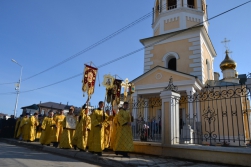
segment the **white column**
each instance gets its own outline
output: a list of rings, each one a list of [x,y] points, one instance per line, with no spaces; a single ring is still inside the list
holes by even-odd
[[[177,0],[177,8],[180,8],[182,4],[182,1],[184,0]]]
[[[167,7],[166,9],[167,5],[167,0],[162,0],[162,12],[166,12],[167,11]]]
[[[187,0],[183,0],[183,7],[187,7]]]
[[[197,10],[202,11],[201,5],[202,6],[201,0],[196,0],[197,2]]]
[[[193,101],[189,101],[188,104],[188,113],[189,117],[187,121],[186,119],[186,124],[192,126],[193,129],[194,127],[194,122],[196,121],[193,121],[194,117],[194,116],[196,112],[193,105],[194,105],[194,102]],[[192,97],[195,92],[195,90],[192,86],[191,88],[186,90],[187,94],[188,95],[192,95]]]
[[[179,103],[174,99],[180,97],[180,94],[167,90],[163,90],[165,91],[161,92],[160,96],[162,100],[162,116],[161,120],[162,124],[162,132],[161,130],[162,138],[162,144],[168,146],[170,146],[174,144],[178,144],[179,142]]]

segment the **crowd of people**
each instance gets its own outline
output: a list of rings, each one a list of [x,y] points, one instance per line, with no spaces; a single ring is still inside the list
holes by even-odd
[[[70,107],[69,111],[65,116],[62,109],[57,113],[53,113],[53,111],[49,111],[47,115],[43,117],[36,113],[32,116],[28,113],[20,116],[16,121],[13,117],[12,126],[5,126],[1,129],[0,136],[3,137],[13,137],[17,139],[29,142],[38,141],[43,145],[52,146],[63,149],[73,149],[81,151],[87,151],[90,153],[102,156],[102,152],[107,149],[112,149],[116,155],[121,155],[125,157],[129,157],[128,152],[133,151],[133,141],[131,125],[133,118],[131,114],[128,110],[128,102],[124,102],[123,107],[121,107],[117,113],[114,111],[110,112],[109,110],[103,112],[104,102],[100,100],[98,108],[92,111],[88,116],[89,110],[88,106],[83,105],[81,112],[77,115],[74,114],[74,106]],[[13,130],[6,130],[11,128]]]

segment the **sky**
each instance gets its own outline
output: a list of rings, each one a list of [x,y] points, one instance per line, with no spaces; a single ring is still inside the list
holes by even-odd
[[[15,92],[15,84],[19,79],[21,67],[11,61],[11,59],[15,59],[19,64],[23,66],[23,72],[19,98],[18,99],[17,115],[21,114],[21,107],[50,101],[64,104],[68,103],[75,106],[81,106],[86,102],[87,96],[83,97],[82,86],[82,75],[73,78],[63,82],[63,80],[82,73],[84,69],[84,64],[91,64],[98,67],[110,61],[144,47],[138,40],[153,36],[153,31],[151,27],[152,20],[151,16],[103,43],[50,70],[29,79],[26,79],[45,70],[77,54],[106,37],[145,15],[151,12],[154,5],[154,0],[136,0],[118,1],[120,0],[98,1],[76,0],[75,1],[59,0],[45,0],[41,1],[27,0],[9,0],[7,1],[0,1],[0,58],[1,62],[0,71],[0,112],[5,113],[10,115],[14,113],[16,98],[16,94],[3,94],[10,92]],[[209,21],[209,35],[217,53],[214,64],[214,71],[218,72],[222,75],[219,65],[224,58],[225,47],[221,42],[226,38],[231,40],[227,47],[232,51],[231,58],[237,62],[237,70],[239,74],[248,74],[251,70],[249,69],[251,52],[250,42],[251,36],[251,28],[250,15],[251,3],[248,4]],[[104,100],[105,94],[105,89],[102,85],[104,75],[108,74],[113,75],[117,75],[117,78],[123,79],[127,78],[131,81],[143,73],[144,51],[142,50],[125,58],[102,67],[98,69],[100,84],[96,81],[95,92],[91,99],[91,104],[96,106],[99,101]],[[221,0],[216,2],[215,0],[207,0],[208,10],[208,17],[210,18],[241,4],[249,0]],[[23,93],[21,92],[42,87],[57,82],[57,84],[34,91]]]

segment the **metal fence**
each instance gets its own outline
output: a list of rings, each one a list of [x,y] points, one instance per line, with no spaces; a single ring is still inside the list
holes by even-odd
[[[178,127],[172,127],[175,128],[179,128],[179,137],[175,137],[177,138],[181,144],[193,144],[229,146],[245,146],[250,143],[251,129],[250,94],[250,89],[245,85],[238,85],[234,86],[216,87],[211,87],[207,86],[200,92],[190,93],[190,95],[185,94],[181,94],[181,97],[172,99],[174,107],[179,107],[179,114],[176,115],[179,116],[179,120]]]
[[[133,119],[132,126],[133,140],[136,141],[141,141],[148,142],[146,141],[157,142],[161,142],[161,108],[162,102],[160,98],[160,97],[146,97],[144,98],[140,98],[136,100],[132,101],[129,100],[129,106],[128,111],[132,113]],[[106,104],[104,108],[105,111],[109,111],[111,116],[113,114],[112,112],[113,108],[110,104]],[[93,109],[99,108],[97,107],[93,107]]]
[[[158,97],[154,98],[146,98],[140,99],[131,103],[130,104],[130,110],[132,113],[134,117],[134,121],[132,125],[133,139],[136,141],[143,141],[160,142],[161,140],[161,107],[162,103],[161,98]]]

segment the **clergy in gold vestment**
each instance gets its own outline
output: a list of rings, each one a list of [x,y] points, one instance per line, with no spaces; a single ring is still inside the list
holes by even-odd
[[[15,127],[14,138],[19,139],[20,135],[21,135],[21,131],[19,127],[20,127],[20,124],[23,116],[21,114],[20,117],[17,119]]]
[[[87,147],[88,151],[88,152],[92,152],[94,151],[90,151],[89,147],[91,144],[93,140],[93,130],[89,130],[91,131],[88,131],[88,136],[86,149]],[[89,116],[91,120],[93,120],[92,116],[93,117],[94,110],[92,110],[91,114]],[[91,126],[92,128],[92,123]]]
[[[104,113],[102,109],[104,105],[104,104],[101,100],[99,103],[99,108],[94,111],[93,112],[91,116],[91,125],[90,140],[88,143],[88,150],[89,152],[93,152],[99,155],[100,156],[102,156],[102,149],[103,151],[105,147],[104,144],[104,126],[103,124],[106,118]]]
[[[42,145],[44,145],[40,142],[43,141],[45,136],[45,132],[42,128],[42,124],[44,128],[45,126],[44,127],[43,123],[48,117],[44,115],[41,119],[40,117],[40,122],[41,126],[40,124],[41,134],[39,140],[39,141]]]
[[[82,108],[79,115],[77,116],[76,121],[77,119],[76,123],[76,127],[74,135],[72,141],[72,146],[76,151],[77,147],[78,137],[77,137],[79,134],[81,130],[81,128],[80,124],[81,126],[80,122],[82,117],[84,113],[84,111],[83,106]]]
[[[114,150],[115,145],[116,141],[117,133],[118,121],[117,116],[118,116],[115,112],[113,113],[114,117],[113,115],[112,127],[111,140],[110,144],[110,148]]]
[[[72,142],[76,127],[77,119],[75,115],[73,113],[74,109],[73,105],[72,107],[70,107],[69,111],[65,118],[64,117],[63,126],[63,133],[60,139],[59,147],[62,148],[72,148]]]
[[[41,127],[43,120],[43,119],[42,115],[38,115],[37,122],[38,120],[38,126],[36,128],[36,139],[35,140],[39,141],[39,140],[41,136],[42,131]]]
[[[48,112],[48,117],[45,117],[43,121],[41,126],[42,132],[40,139],[40,143],[43,145],[48,145],[49,147],[50,143],[52,143],[56,141],[56,124],[54,120],[53,121],[53,117],[54,113],[51,111]]]
[[[117,136],[116,143],[114,149],[116,154],[121,154],[125,157],[129,157],[128,154],[128,152],[130,152],[134,150],[132,133],[131,124],[131,117],[132,117],[129,111],[127,111],[128,106],[128,102],[124,102],[122,110],[121,108],[118,114],[118,121],[119,125],[117,131]]]
[[[105,149],[109,148],[110,146],[111,137],[112,129],[112,122],[113,116],[110,116],[110,110],[106,110],[106,113],[105,114],[107,118],[104,123],[103,126],[104,124],[104,139]]]
[[[36,140],[37,132],[37,128],[39,125],[38,114],[36,113],[34,113],[34,116],[30,117],[33,119],[34,123],[33,129],[34,129],[32,133],[34,133],[31,135],[35,138],[33,139]]]
[[[35,120],[34,116],[29,117],[29,113],[26,113],[25,117],[22,120],[20,124],[21,131],[22,135],[22,140],[25,141],[34,141],[35,139],[34,132]]]
[[[78,119],[78,123],[77,126],[73,140],[73,144],[75,149],[77,148],[81,151],[85,151],[87,143],[88,135],[88,131],[92,130],[91,129],[91,118],[87,115],[89,110],[85,104],[82,108],[82,110]]]
[[[65,117],[65,115],[63,113],[63,109],[61,109],[58,114],[54,117],[54,121],[55,119],[57,129],[56,130],[56,142],[54,144],[55,147],[58,147],[58,143],[60,142],[60,139],[63,133],[63,121]]]

